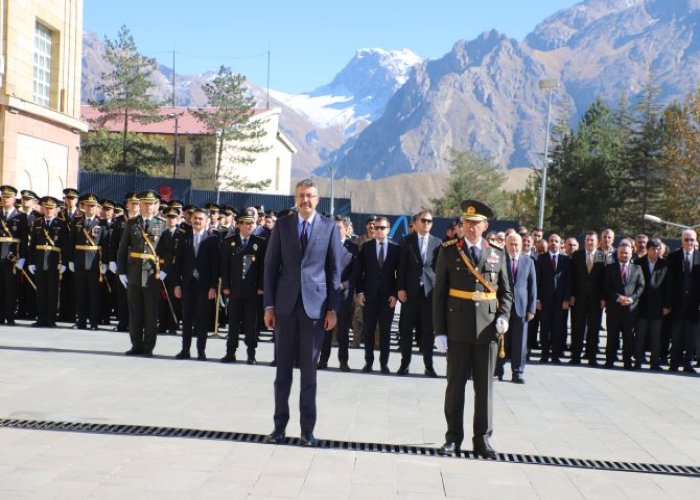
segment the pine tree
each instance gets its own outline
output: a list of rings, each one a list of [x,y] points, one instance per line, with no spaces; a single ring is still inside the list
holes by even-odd
[[[204,124],[208,131],[216,137],[215,148],[215,178],[217,197],[220,189],[237,190],[264,189],[272,180],[252,182],[246,177],[236,172],[235,166],[255,161],[255,155],[270,149],[259,142],[266,134],[263,121],[254,118],[255,100],[245,85],[246,79],[243,75],[235,74],[228,68],[221,66],[217,75],[214,79],[203,86],[203,90],[212,109],[193,111],[196,118]]]

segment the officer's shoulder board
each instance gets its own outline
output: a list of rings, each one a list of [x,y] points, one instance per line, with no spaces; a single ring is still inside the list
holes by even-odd
[[[185,234],[186,232],[185,230],[181,228],[177,228],[177,232],[181,234]]]
[[[497,244],[493,243],[489,243],[489,246],[499,251],[504,251],[504,247],[501,246]]]
[[[455,238],[442,243],[442,246],[446,248],[447,247],[454,245],[458,242],[459,238]]]
[[[163,217],[159,215],[156,215],[155,218],[160,221],[166,222],[166,219]]]

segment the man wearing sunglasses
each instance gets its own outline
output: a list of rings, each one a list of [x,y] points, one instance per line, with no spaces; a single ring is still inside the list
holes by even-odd
[[[440,239],[430,234],[433,222],[431,211],[425,210],[416,215],[414,226],[415,232],[407,237],[402,246],[398,271],[398,299],[402,302],[401,319],[399,327],[400,349],[402,358],[400,367],[397,372],[400,376],[408,373],[412,354],[413,328],[418,330],[420,344],[424,362],[426,376],[433,377],[437,376],[433,366],[433,346],[434,342],[432,312],[432,293],[435,275],[435,266],[438,251],[442,243]]]

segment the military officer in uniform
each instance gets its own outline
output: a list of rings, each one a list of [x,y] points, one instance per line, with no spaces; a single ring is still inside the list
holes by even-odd
[[[166,221],[158,216],[159,202],[157,195],[154,191],[148,190],[138,194],[140,215],[128,219],[124,227],[117,254],[117,272],[122,286],[127,289],[129,313],[129,328],[132,347],[124,354],[128,356],[141,355],[145,357],[152,357],[156,341],[159,291],[161,280],[167,278],[167,273],[159,267],[162,250],[159,248],[162,234],[166,229]]]
[[[60,303],[59,320],[69,323],[74,323],[76,318],[75,285],[74,274],[69,268],[63,273],[60,294]],[[71,234],[76,223],[82,219],[83,214],[78,205],[79,192],[73,188],[67,188],[63,190],[63,198],[64,206],[59,212],[58,217],[66,222],[69,235]]]
[[[512,298],[503,249],[488,243],[482,236],[494,214],[490,207],[476,200],[465,200],[461,205],[465,237],[444,242],[438,256],[433,297],[433,315],[436,347],[440,350],[447,350],[447,385],[445,397],[445,414],[447,422],[446,441],[438,452],[443,455],[458,454],[464,437],[463,423],[464,417],[465,385],[471,371],[474,384],[473,453],[486,458],[496,458],[496,453],[488,442],[492,433],[493,375],[496,364],[499,340],[507,330]]]
[[[47,196],[40,199],[40,203],[43,213],[43,217],[35,219],[31,227],[30,236],[31,244],[28,249],[28,270],[35,278],[36,287],[37,321],[31,325],[35,327],[55,327],[56,323],[61,277],[65,270],[68,259],[68,240],[69,236],[66,221],[57,217],[59,199]]]
[[[166,229],[162,234],[158,249],[161,260],[161,265],[166,272],[166,279],[162,280],[166,291],[161,291],[161,297],[159,303],[159,322],[158,333],[176,334],[181,316],[181,301],[174,296],[174,273],[171,273],[169,268],[173,265],[173,260],[185,234],[184,230],[178,227],[180,212],[178,208],[168,206],[164,212],[166,220]]]
[[[89,320],[91,330],[98,330],[101,313],[101,289],[107,267],[107,250],[108,246],[106,229],[97,215],[99,208],[99,202],[97,196],[90,193],[80,197],[80,203],[84,213],[71,228],[69,239],[69,268],[74,275],[75,294],[77,314],[77,321],[73,329],[86,329]]]
[[[263,267],[265,252],[265,240],[252,234],[257,215],[255,209],[249,208],[242,211],[237,220],[240,233],[224,238],[221,250],[221,287],[223,295],[228,298],[229,332],[227,343],[227,351],[221,362],[232,362],[236,360],[236,350],[239,344],[239,332],[243,331],[247,350],[247,364],[256,364],[258,299],[263,293]]]
[[[112,313],[116,308],[116,296],[118,287],[116,285],[116,277],[114,273],[105,273],[103,277],[101,302],[102,306],[101,319],[101,323],[105,325],[110,325]],[[100,216],[101,222],[105,229],[106,233],[106,249],[107,261],[111,262],[113,234],[117,223],[115,216],[115,210],[116,203],[112,200],[106,198],[100,201],[101,211]]]
[[[130,192],[125,195],[125,201],[126,211],[120,216],[116,216],[110,237],[109,252],[109,270],[116,276],[118,272],[117,259],[118,250],[127,220],[138,216],[140,201],[136,192]],[[129,331],[129,313],[127,292],[126,287],[116,284],[113,291],[116,295],[117,325],[114,330],[118,332],[125,332]]]
[[[24,319],[36,318],[36,292],[26,276],[21,273],[19,279],[20,283],[17,318]],[[28,249],[32,247],[31,236],[31,228],[35,220],[42,217],[42,213],[36,209],[39,201],[37,194],[30,190],[24,190],[20,191],[21,197],[19,210],[23,212],[27,215],[28,226],[30,230]]]
[[[19,285],[19,275],[24,268],[27,251],[29,229],[27,215],[15,208],[17,189],[12,186],[5,185],[0,187],[0,192],[2,207],[0,215],[0,324],[14,325],[17,305],[17,292]]]

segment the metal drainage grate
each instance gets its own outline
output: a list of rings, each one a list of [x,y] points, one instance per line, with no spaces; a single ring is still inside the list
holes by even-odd
[[[252,443],[264,443],[264,435],[259,434],[167,427],[78,422],[45,421],[22,419],[0,419],[0,427],[6,428],[115,435],[183,438]],[[565,467],[595,470],[632,472],[692,477],[700,477],[700,466],[624,462],[504,453],[498,453],[497,462]],[[431,448],[419,446],[330,440],[319,440],[319,448],[371,452],[440,457],[436,448]],[[476,456],[470,451],[461,451],[456,458],[485,460]],[[286,437],[285,445],[299,445],[300,438]]]

